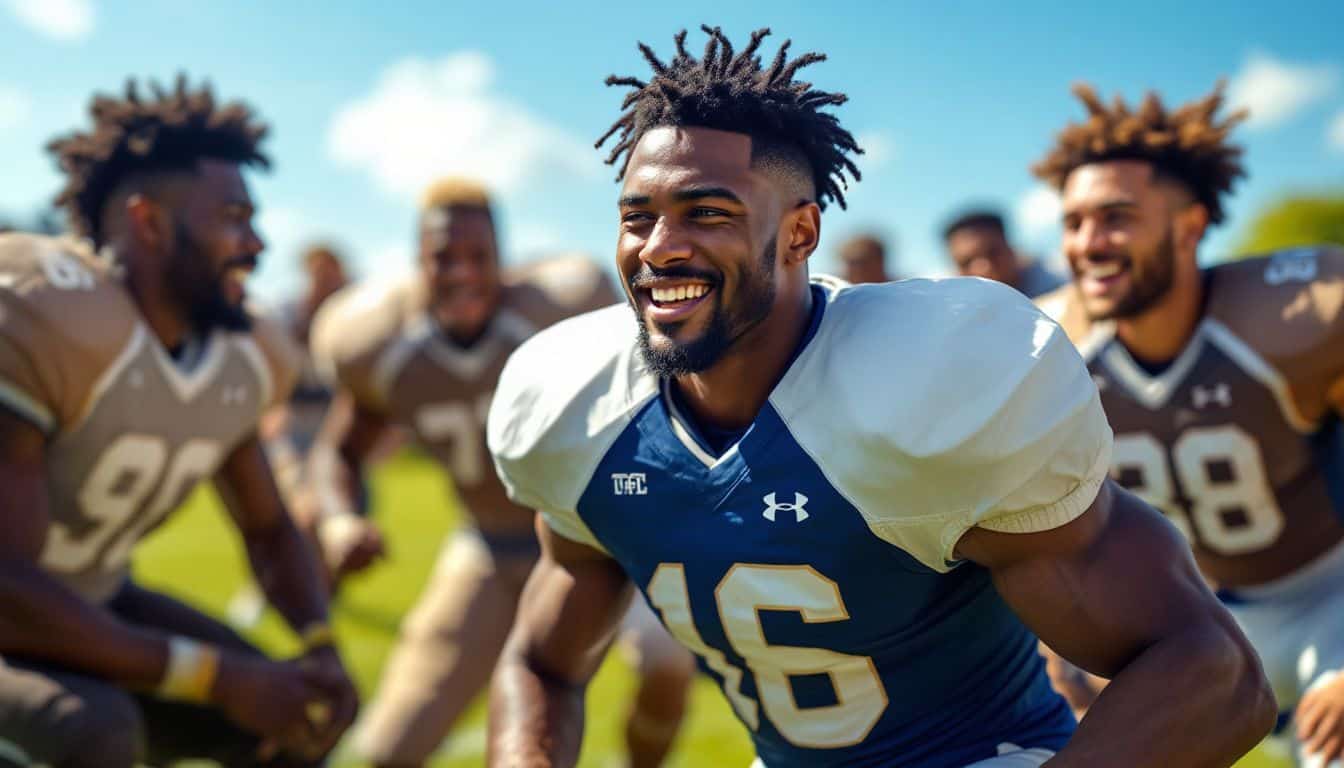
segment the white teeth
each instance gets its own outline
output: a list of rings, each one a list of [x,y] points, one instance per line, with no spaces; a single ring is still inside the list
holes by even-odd
[[[228,270],[227,275],[230,279],[240,283],[240,284],[246,282],[250,275],[251,270],[241,267],[236,267]]]
[[[1123,272],[1123,266],[1118,263],[1110,263],[1090,268],[1087,272],[1088,276],[1098,279],[1103,279],[1115,276]]]
[[[654,301],[660,303],[669,303],[689,300],[701,297],[709,292],[709,286],[701,284],[691,284],[672,287],[654,287],[651,291],[651,295]]]

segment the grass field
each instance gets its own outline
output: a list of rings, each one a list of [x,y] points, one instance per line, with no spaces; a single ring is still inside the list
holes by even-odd
[[[457,524],[457,512],[440,474],[426,461],[407,454],[380,467],[374,481],[375,509],[388,541],[390,559],[370,573],[352,581],[335,608],[334,617],[342,651],[364,697],[371,695],[403,614],[411,606],[433,562],[443,536]],[[210,493],[203,491],[142,547],[136,558],[136,574],[143,583],[181,597],[219,615],[245,580],[246,567],[237,535]],[[746,767],[753,756],[748,739],[715,686],[703,679],[697,683],[690,715],[669,768]],[[588,724],[581,768],[612,768],[621,765],[621,719],[634,681],[629,669],[613,654],[590,689]],[[435,768],[462,768],[483,764],[485,711],[480,701],[456,728],[432,763]],[[293,653],[296,643],[274,613],[268,613],[250,635],[273,654]],[[1244,761],[1238,768],[1282,768],[1288,764],[1258,757]],[[335,766],[358,765],[348,753],[337,752]]]

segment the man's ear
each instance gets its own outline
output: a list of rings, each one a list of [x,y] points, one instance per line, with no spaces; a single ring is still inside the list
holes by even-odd
[[[1185,253],[1194,252],[1197,248],[1209,226],[1210,219],[1208,210],[1203,204],[1195,202],[1188,205],[1178,212],[1174,219],[1174,237],[1176,246],[1179,252]]]
[[[123,202],[129,236],[143,249],[155,252],[161,251],[170,243],[172,235],[168,212],[157,202],[145,194],[136,192],[127,196]]]
[[[783,240],[785,263],[801,263],[806,261],[819,245],[821,226],[820,207],[814,202],[803,202],[787,213],[783,225],[783,232],[786,236]]]

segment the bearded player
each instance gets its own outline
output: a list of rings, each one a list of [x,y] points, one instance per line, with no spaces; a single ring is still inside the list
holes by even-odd
[[[1152,93],[1134,110],[1119,100],[1107,108],[1088,87],[1077,87],[1089,120],[1067,127],[1034,172],[1062,191],[1063,249],[1073,273],[1073,285],[1041,301],[1077,341],[1101,394],[1102,403],[1116,433],[1112,477],[1160,509],[1189,536],[1198,564],[1260,653],[1302,764],[1339,766],[1344,747],[1344,639],[1338,623],[1344,612],[1344,484],[1338,417],[1344,410],[1344,253],[1338,249],[1300,248],[1200,269],[1197,251],[1207,228],[1224,220],[1223,199],[1244,171],[1229,134],[1244,114],[1220,117],[1221,89],[1195,102],[1170,110]]]
[[[697,654],[751,732],[762,765],[793,766],[1227,766],[1269,730],[1274,709],[1253,651],[1201,580],[1179,535],[1153,509],[1106,481],[1112,436],[1084,366],[1063,332],[1013,289],[981,280],[915,281],[851,287],[808,279],[807,260],[819,244],[822,204],[843,201],[841,186],[858,146],[827,107],[846,100],[794,78],[818,53],[788,60],[786,43],[765,68],[758,54],[764,29],[739,53],[715,27],[701,59],[686,51],[684,31],[669,62],[642,46],[654,76],[608,80],[630,86],[611,162],[622,162],[617,262],[630,302],[559,324],[518,349],[503,374],[489,421],[490,448],[514,499],[539,510],[543,555],[530,580],[492,689],[491,765],[574,765],[582,735],[584,691],[633,587],[641,589],[672,634]],[[1075,734],[1073,717],[1044,674],[1032,630],[1082,666],[1115,678]],[[1168,695],[1200,686],[1198,703]]]
[[[245,310],[243,281],[264,246],[252,227],[253,204],[242,176],[243,167],[267,165],[259,144],[267,129],[240,103],[217,103],[209,88],[191,89],[181,78],[174,89],[143,96],[131,82],[124,97],[98,96],[92,103],[93,128],[51,143],[67,181],[59,201],[98,253],[75,241],[22,235],[0,236],[0,506],[7,522],[0,548],[0,763],[125,767],[200,756],[231,765],[309,765],[330,749],[355,715],[356,695],[332,646],[316,563],[283,508],[256,434],[260,413],[289,393],[295,362],[281,330]],[[295,661],[270,661],[225,627],[175,599],[140,587],[128,577],[134,547],[204,478],[213,478],[243,538],[255,574],[272,602],[305,640],[306,653]]]
[[[342,403],[314,453],[318,497],[325,503],[317,534],[337,571],[363,565],[380,541],[370,523],[355,514],[368,457],[390,424],[406,428],[449,474],[471,522],[449,539],[383,673],[379,692],[357,730],[356,747],[363,757],[380,766],[422,765],[485,684],[511,625],[522,587],[539,554],[531,510],[510,502],[488,459],[484,421],[500,372],[510,353],[527,338],[564,317],[613,303],[617,298],[604,274],[583,257],[551,259],[507,273],[501,270],[492,205],[482,186],[462,179],[443,179],[426,191],[419,216],[419,269],[410,279],[383,286],[358,286],[336,296],[315,321],[313,337],[316,359],[339,383]],[[677,731],[694,667],[692,657],[671,640],[646,610],[631,613],[627,636],[643,681],[627,726],[627,739],[634,768],[660,765]]]

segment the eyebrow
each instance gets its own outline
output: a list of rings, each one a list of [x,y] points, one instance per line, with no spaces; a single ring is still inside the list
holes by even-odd
[[[1094,205],[1084,206],[1088,210],[1103,211],[1138,207],[1138,202],[1127,198],[1113,198]],[[1065,216],[1081,213],[1076,209],[1066,209],[1061,213]]]
[[[723,187],[693,187],[676,191],[673,195],[673,199],[679,202],[684,202],[710,198],[719,198],[729,200],[738,204],[743,204],[739,196],[730,189]],[[651,201],[650,195],[633,194],[624,196],[619,199],[619,206],[637,206],[648,205]]]

